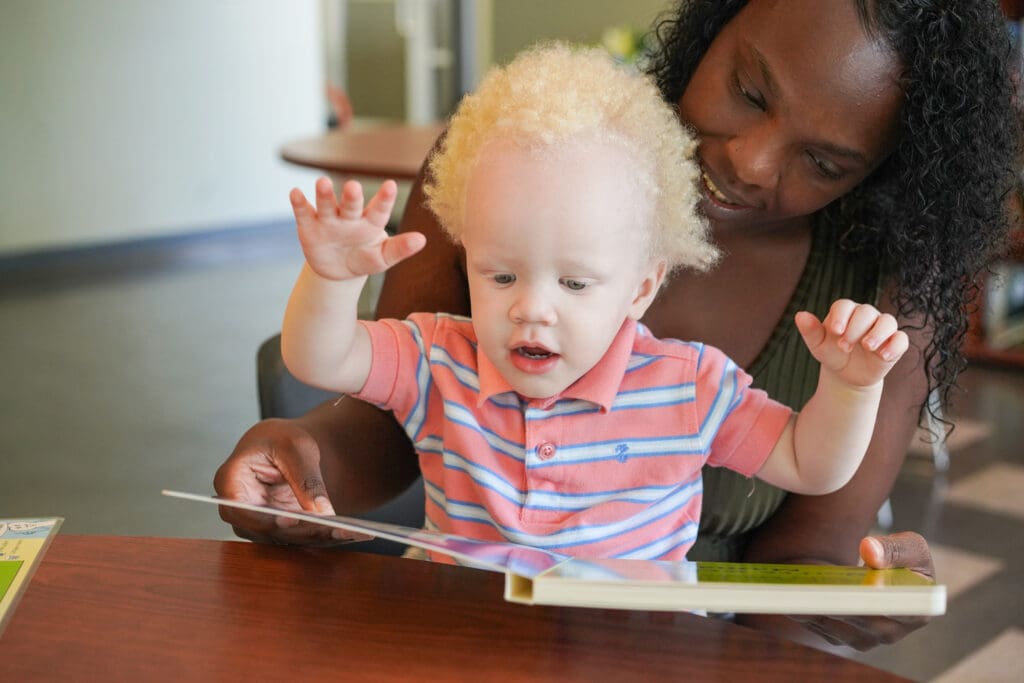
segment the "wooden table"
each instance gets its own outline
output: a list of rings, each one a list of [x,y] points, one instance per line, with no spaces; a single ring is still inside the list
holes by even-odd
[[[396,124],[368,124],[354,126],[350,129],[329,131],[321,135],[289,142],[282,147],[281,156],[286,161],[307,167],[321,170],[336,176],[360,176],[384,179],[414,180],[434,142],[444,129],[443,124],[416,126]]]
[[[427,681],[650,681],[654,680],[781,681],[895,681],[904,679],[854,662],[719,620],[683,614],[521,606],[503,601],[501,575],[476,570],[360,553],[278,547],[241,542],[129,537],[60,535],[53,541],[0,641],[0,678],[13,681],[319,681],[324,680]]]

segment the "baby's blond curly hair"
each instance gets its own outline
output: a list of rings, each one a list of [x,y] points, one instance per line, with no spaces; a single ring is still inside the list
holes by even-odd
[[[506,66],[490,70],[475,93],[466,96],[451,119],[441,148],[430,157],[430,178],[424,188],[428,205],[453,240],[460,241],[468,180],[482,149],[492,140],[506,140],[527,149],[538,150],[579,139],[617,142],[637,163],[623,168],[645,170],[632,179],[650,199],[652,221],[646,239],[651,257],[665,260],[669,270],[682,266],[706,271],[718,258],[718,249],[710,242],[707,221],[697,210],[699,168],[692,158],[696,143],[650,79],[620,66],[602,49],[571,47],[562,43],[546,43],[524,51]]]

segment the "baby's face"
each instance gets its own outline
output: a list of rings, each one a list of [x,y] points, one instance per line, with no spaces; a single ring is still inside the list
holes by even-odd
[[[648,255],[645,234],[652,211],[633,179],[637,171],[635,162],[618,145],[586,141],[538,152],[523,151],[506,142],[490,142],[469,177],[462,241],[465,246],[474,325],[481,349],[517,392],[527,398],[547,398],[562,392],[600,361],[626,318],[640,318],[657,291],[664,269]]]

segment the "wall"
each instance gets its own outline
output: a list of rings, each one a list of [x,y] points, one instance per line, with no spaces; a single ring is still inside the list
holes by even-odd
[[[506,63],[520,50],[540,40],[557,38],[583,43],[598,44],[604,29],[611,26],[627,25],[643,29],[649,28],[658,13],[675,6],[675,0],[495,0],[475,0],[477,16],[480,22],[481,61],[485,63]],[[401,119],[405,116],[403,71],[404,45],[395,28],[394,0],[348,0],[346,37],[347,85],[357,112],[363,115]]]
[[[6,0],[0,4],[0,254],[204,230],[288,217],[287,190],[295,184],[311,185],[311,175],[278,161],[276,148],[287,139],[318,133],[325,125],[319,0],[89,0]]]
[[[493,0],[493,59],[495,63],[506,63],[521,49],[542,39],[561,39],[590,44],[598,44],[603,30],[608,27],[624,25],[644,29],[649,28],[658,13],[675,5],[673,0],[631,0],[627,3],[620,0]]]
[[[347,23],[343,40],[347,63],[346,67],[347,87],[357,115],[401,120],[405,118],[404,41],[396,29],[394,2],[372,2],[367,0],[349,1],[347,11]]]

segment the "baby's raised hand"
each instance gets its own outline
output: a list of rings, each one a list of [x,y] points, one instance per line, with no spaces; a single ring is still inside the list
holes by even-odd
[[[336,199],[330,179],[321,176],[316,183],[316,207],[310,204],[298,188],[291,190],[290,198],[297,225],[298,235],[306,261],[315,273],[326,279],[341,280],[381,272],[398,262],[418,252],[425,245],[425,238],[421,233],[411,232],[389,237],[385,230],[397,193],[395,182],[389,180],[383,183],[374,197],[364,206],[362,188],[357,181],[348,181],[343,185],[340,202]]]
[[[812,355],[821,363],[823,370],[828,369],[850,385],[867,387],[880,382],[908,348],[909,341],[905,333],[897,329],[897,322],[893,316],[881,313],[871,305],[841,299],[834,302],[824,321],[820,321],[811,313],[804,311],[796,315],[795,322]]]

